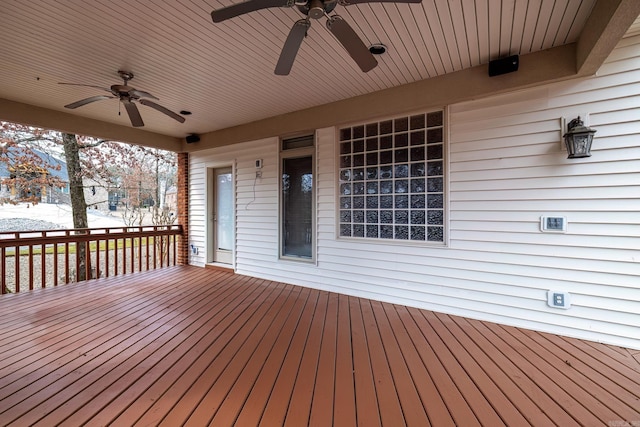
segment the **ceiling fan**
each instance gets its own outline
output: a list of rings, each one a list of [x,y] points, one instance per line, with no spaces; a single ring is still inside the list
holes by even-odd
[[[234,4],[211,12],[213,22],[218,23],[237,16],[258,10],[275,7],[291,7],[296,6],[301,13],[307,17],[295,22],[289,33],[282,50],[275,71],[275,75],[288,75],[292,67],[294,60],[311,24],[310,19],[318,19],[324,16],[327,17],[326,25],[330,32],[334,35],[347,51],[363,72],[368,72],[377,66],[377,62],[364,43],[349,24],[339,15],[329,15],[338,4],[345,6],[375,2],[419,3],[423,0],[297,0],[248,0],[243,2]]]
[[[90,87],[102,90],[110,93],[112,95],[100,95],[94,96],[71,103],[64,106],[65,108],[74,109],[96,101],[117,98],[124,105],[130,120],[133,127],[138,127],[145,126],[135,102],[152,108],[168,116],[181,123],[185,123],[185,118],[178,114],[146,98],[158,100],[158,98],[145,91],[138,90],[128,85],[128,82],[133,79],[134,73],[120,70],[117,72],[123,80],[123,85],[113,85],[109,88],[105,88],[98,86],[84,84],[68,83],[58,83],[65,85],[70,85]]]

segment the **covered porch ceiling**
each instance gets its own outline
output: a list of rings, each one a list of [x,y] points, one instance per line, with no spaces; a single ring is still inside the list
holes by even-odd
[[[364,74],[325,26],[324,19],[313,21],[288,77],[273,74],[281,49],[293,23],[303,16],[295,7],[266,9],[214,24],[210,12],[235,2],[231,0],[130,1],[41,0],[33,2],[6,0],[0,18],[0,43],[3,53],[0,77],[0,119],[179,151],[191,151],[253,139],[293,133],[320,127],[406,112],[559,80],[592,75],[640,14],[640,1],[631,0],[425,0],[416,4],[374,3],[346,6],[339,4],[334,11],[347,21],[366,45],[383,42],[388,52],[377,58],[379,66]],[[59,82],[86,84],[105,88],[122,83],[117,70],[135,73],[129,85],[160,98],[155,102],[175,112],[192,111],[183,124],[147,106],[138,105],[145,126],[133,128],[121,103],[114,99],[106,99],[71,110],[63,106],[91,96],[108,94],[97,88],[63,85]],[[487,71],[489,61],[520,54],[519,71],[490,78]],[[200,143],[185,144],[184,137],[192,133],[201,135]]]

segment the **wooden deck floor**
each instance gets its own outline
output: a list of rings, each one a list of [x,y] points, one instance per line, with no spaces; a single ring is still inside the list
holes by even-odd
[[[0,297],[0,425],[92,425],[337,426],[500,426],[573,426],[640,426],[640,364],[635,351],[325,292],[196,267],[182,266]]]

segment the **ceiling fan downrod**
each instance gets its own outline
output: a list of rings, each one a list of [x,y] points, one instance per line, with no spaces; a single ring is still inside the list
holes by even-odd
[[[129,81],[133,79],[134,75],[132,72],[122,71],[124,70],[118,70],[118,73],[123,80],[123,85],[126,86],[127,86],[128,82]]]

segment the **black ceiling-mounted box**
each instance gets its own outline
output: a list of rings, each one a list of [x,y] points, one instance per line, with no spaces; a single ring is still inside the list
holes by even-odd
[[[186,138],[185,137],[187,143],[195,143],[200,141],[200,136],[197,134],[189,134],[191,135],[187,135]]]
[[[491,61],[489,63],[489,76],[491,77],[517,71],[519,66],[519,55],[514,55],[509,57]]]

